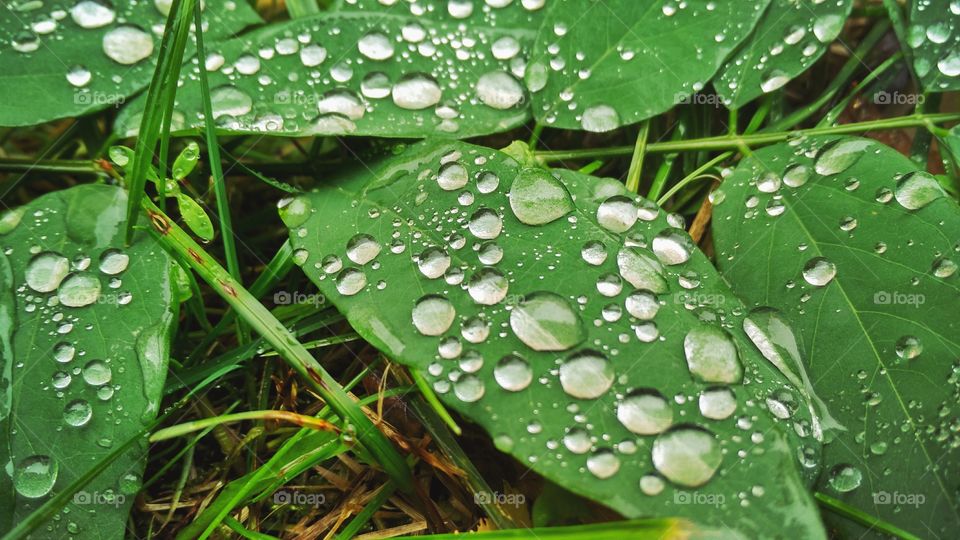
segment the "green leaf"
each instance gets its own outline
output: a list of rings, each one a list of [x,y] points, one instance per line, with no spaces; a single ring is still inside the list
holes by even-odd
[[[721,187],[722,201],[713,212],[719,266],[738,294],[751,304],[773,306],[794,324],[809,363],[810,379],[837,421],[845,427],[824,449],[824,472],[819,481],[819,490],[923,537],[949,536],[960,527],[955,483],[960,469],[960,438],[957,434],[956,396],[960,386],[960,326],[957,316],[960,294],[956,261],[960,258],[960,216],[956,203],[946,197],[934,178],[895,151],[868,139],[816,137],[762,149],[743,162]]]
[[[780,88],[807,69],[824,53],[831,42],[838,36],[853,5],[853,0],[832,0],[817,2],[790,0],[773,0],[754,31],[720,70],[713,83],[717,92],[731,108],[737,108],[762,95]]]
[[[528,97],[521,81],[529,48],[535,34],[528,11],[517,2],[493,12],[517,13],[508,20],[525,22],[516,26],[479,20],[477,25],[468,24],[435,9],[432,16],[415,16],[396,9],[328,13],[276,24],[210,48],[205,63],[210,82],[213,113],[220,131],[285,135],[372,135],[390,137],[422,137],[432,135],[460,138],[506,130],[522,124],[529,118]],[[200,85],[194,73],[184,73],[176,108],[185,122],[177,128],[203,126]],[[115,127],[119,133],[132,134],[135,116],[144,106],[140,99],[122,112]]]
[[[193,198],[181,192],[177,192],[176,197],[178,204],[178,208],[185,223],[190,229],[195,234],[205,241],[210,242],[213,238],[215,233],[212,222],[202,207]]]
[[[922,2],[912,2],[906,39],[913,52],[914,69],[924,89],[933,92],[942,92],[960,89],[960,31],[956,30],[960,22],[960,4],[950,0],[930,0]]]
[[[123,249],[122,226],[127,195],[122,189],[101,185],[84,185],[46,195],[3,216],[0,234],[5,248],[0,326],[3,355],[0,359],[0,427],[3,439],[0,452],[12,475],[0,474],[0,531],[9,529],[112,452],[112,446],[130,439],[156,416],[166,373],[169,343],[177,306],[169,257],[145,234],[138,234],[135,243]],[[126,516],[140,485],[146,446],[145,441],[115,461],[107,470],[74,496],[72,502],[36,536],[50,538],[78,537],[123,538]]]
[[[4,97],[4,105],[0,110],[0,125],[11,126],[36,124],[60,118],[80,115],[123,104],[127,98],[148,85],[155,65],[159,41],[158,29],[162,30],[166,17],[156,5],[169,6],[169,2],[103,2],[99,0],[69,2],[69,7],[47,2],[4,2],[0,8],[0,41],[6,45],[0,59],[0,92]],[[208,2],[204,23],[210,26],[210,39],[224,39],[247,26],[262,22],[246,2]]]
[[[802,537],[823,537],[819,519],[798,474],[795,457],[800,446],[816,454],[818,443],[810,434],[811,416],[804,399],[747,339],[741,327],[742,307],[672,216],[626,192],[620,183],[560,170],[524,169],[507,154],[461,143],[432,141],[411,147],[394,158],[359,169],[342,181],[284,203],[280,214],[290,228],[295,260],[364,338],[398,361],[420,371],[448,406],[484,426],[500,449],[565,488],[609,506],[627,517],[676,515],[703,519],[706,524],[735,524],[745,535],[783,526]],[[767,409],[769,402],[788,409],[790,444]],[[515,189],[519,178],[526,187],[536,175],[547,197],[537,206],[537,191]],[[556,192],[567,196],[558,204]]]
[[[199,145],[194,141],[190,141],[177,157],[174,162],[172,169],[172,175],[174,180],[181,180],[190,174],[196,166],[199,158]]]
[[[526,77],[527,86],[533,93],[533,113],[539,121],[553,127],[603,132],[659,114],[686,100],[708,82],[727,57],[750,32],[771,0],[742,0],[735,2],[718,2],[711,0],[690,0],[683,2],[639,2],[635,0],[613,0],[585,3],[575,0],[555,0],[539,33]]]

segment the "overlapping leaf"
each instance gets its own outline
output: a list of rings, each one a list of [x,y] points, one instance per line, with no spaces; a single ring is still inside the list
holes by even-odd
[[[527,87],[533,92],[534,116],[547,125],[561,128],[608,131],[664,112],[702,88],[722,65],[727,57],[751,31],[770,0],[747,0],[735,2],[696,0],[681,2],[639,2],[635,0],[613,0],[585,3],[574,0],[555,0],[540,31],[526,76]]]
[[[743,309],[676,221],[651,203],[628,196],[620,183],[563,171],[526,168],[504,153],[459,143],[429,142],[413,146],[395,158],[357,170],[336,185],[282,203],[281,215],[290,229],[295,260],[365,338],[395,359],[421,371],[448,405],[484,426],[499,447],[549,479],[631,517],[675,515],[694,517],[710,525],[724,524],[750,536],[781,527],[804,538],[822,536],[819,520],[797,471],[797,453],[816,455],[818,425],[800,391],[753,346],[742,330]],[[785,420],[776,423],[768,408]],[[778,427],[790,432],[789,444]]]
[[[940,92],[960,89],[960,3],[953,0],[925,0],[911,3],[907,41],[913,52],[914,69],[924,88],[929,91]]]
[[[0,451],[9,473],[0,476],[0,530],[8,530],[55,493],[70,485],[113,451],[113,447],[130,439],[156,416],[165,377],[170,334],[176,309],[169,257],[143,232],[131,246],[124,249],[121,226],[127,197],[122,189],[99,185],[85,185],[40,197],[30,204],[3,214],[0,240],[5,248],[0,324],[2,347],[0,390]],[[145,448],[137,447],[124,454],[73,498],[58,516],[37,533],[39,537],[62,538],[73,535],[80,537],[123,538],[127,513],[140,486]]]
[[[122,104],[128,97],[149,85],[156,62],[160,38],[170,6],[170,0],[130,2],[110,2],[98,0],[79,0],[63,3],[18,0],[4,3],[0,9],[0,93],[5,97],[0,107],[0,125],[30,125],[70,116],[76,116]],[[247,2],[207,2],[204,21],[211,39],[223,39],[260,20]]]
[[[957,317],[960,295],[957,266],[960,255],[960,211],[933,178],[893,150],[863,138],[814,138],[759,150],[723,182],[722,201],[715,209],[714,229],[720,268],[739,296],[754,304],[775,306],[795,325],[809,360],[811,382],[845,430],[825,446],[821,490],[923,537],[947,537],[960,527],[955,483],[960,469],[957,400],[960,384],[960,322]]]
[[[274,25],[214,47],[204,63],[210,81],[213,114],[220,129],[232,132],[262,132],[283,135],[335,134],[419,137],[434,135],[461,138],[505,130],[523,123],[529,116],[528,94],[521,82],[536,26],[533,21],[540,10],[528,10],[518,3],[486,12],[505,15],[462,20],[440,10],[441,1],[423,5],[425,15],[413,15],[396,5],[391,9],[366,3],[353,12],[340,11]],[[182,127],[203,125],[200,86],[195,73],[188,73],[178,93],[176,110]],[[117,131],[131,134],[136,126],[136,112],[144,106],[140,100],[122,113]]]
[[[715,90],[731,107],[738,108],[763,94],[776,90],[807,69],[826,51],[827,47],[839,34],[853,5],[852,0],[831,0],[816,2],[801,0],[773,0],[753,32],[721,69],[714,81]]]

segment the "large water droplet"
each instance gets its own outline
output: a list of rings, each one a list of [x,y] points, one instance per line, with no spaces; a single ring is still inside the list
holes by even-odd
[[[482,75],[478,80],[476,86],[477,94],[481,102],[492,108],[502,110],[512,108],[523,101],[524,93],[522,86],[512,75],[503,71],[494,71]]]
[[[498,237],[502,230],[502,220],[497,212],[488,208],[482,208],[474,212],[468,223],[468,228],[475,237],[486,240],[494,239]]]
[[[567,358],[560,367],[559,376],[562,388],[567,394],[580,399],[595,399],[604,394],[612,385],[615,375],[612,363],[601,352],[590,350],[585,350],[574,354]]]
[[[444,190],[449,191],[462,189],[468,183],[468,173],[464,165],[456,161],[452,161],[443,165],[439,171],[437,179],[438,185]]]
[[[684,338],[684,350],[689,370],[694,377],[704,382],[734,384],[741,380],[743,372],[736,345],[730,335],[723,329],[715,326],[703,324],[690,330]]]
[[[826,176],[837,174],[850,168],[873,143],[869,140],[855,139],[846,139],[832,142],[823,147],[816,158],[815,169],[817,173]]]
[[[153,40],[151,35],[138,27],[130,25],[120,25],[109,30],[103,37],[102,47],[105,54],[114,61],[126,65],[132,65],[150,56],[153,51]]]
[[[371,235],[360,233],[353,236],[348,242],[346,248],[347,257],[356,264],[363,265],[374,259],[381,252],[381,246]]]
[[[663,273],[663,268],[658,260],[637,248],[623,247],[617,255],[617,262],[620,275],[635,288],[647,290],[659,294],[667,292],[669,288]]]
[[[602,203],[598,208],[597,213],[597,219],[601,226],[612,232],[619,233],[625,232],[638,220],[638,209],[632,200],[624,196],[617,195],[609,198]]]
[[[517,175],[512,184],[509,194],[510,206],[517,219],[523,223],[530,225],[544,225],[562,217],[573,210],[573,204],[565,187],[548,171],[538,168],[525,168]]]
[[[656,390],[648,389],[642,389],[633,392],[622,400],[617,407],[617,418],[627,429],[634,433],[645,435],[661,433],[671,426],[673,421],[673,411],[667,400]]]
[[[625,306],[628,313],[635,318],[646,321],[654,318],[660,307],[659,303],[655,295],[649,291],[641,290],[637,290],[628,295],[625,301]]]
[[[417,262],[420,272],[426,277],[430,279],[440,278],[446,272],[450,266],[451,262],[451,258],[443,248],[431,247],[423,251],[418,257]]]
[[[660,232],[652,241],[652,247],[654,252],[663,264],[670,265],[675,265],[685,263],[690,257],[694,249],[693,243],[689,236],[682,230],[673,228],[667,228]]]
[[[905,175],[899,179],[895,191],[895,197],[900,205],[909,210],[916,210],[926,206],[935,200],[947,195],[934,176],[924,171],[918,171]]]
[[[435,105],[441,100],[442,90],[436,81],[427,75],[419,73],[405,75],[394,86],[391,92],[394,103],[401,108],[411,110],[419,110]]]
[[[858,468],[848,464],[841,464],[834,467],[830,472],[828,480],[829,485],[838,492],[843,493],[849,492],[859,487],[862,481],[862,474]]]
[[[468,290],[469,294],[474,301],[480,304],[487,305],[493,305],[498,303],[504,299],[508,290],[508,282],[505,276],[498,269],[487,267],[476,272],[471,279],[468,285]]]
[[[673,429],[657,437],[653,445],[652,456],[654,467],[670,481],[679,485],[689,487],[698,487],[708,482],[716,472],[722,461],[721,449],[713,434],[701,428],[684,426]]]
[[[473,375],[466,375],[459,378],[454,385],[454,393],[462,402],[473,402],[477,401],[483,397],[485,390],[485,386],[482,380]]]
[[[69,425],[75,427],[80,427],[88,423],[92,417],[92,408],[88,402],[82,399],[78,399],[71,402],[65,407],[63,415],[64,421]]]
[[[568,301],[561,296],[551,292],[535,292],[526,296],[523,302],[513,308],[510,315],[510,325],[516,335],[524,344],[537,351],[561,351],[570,349],[585,339],[586,335],[581,318]]]
[[[589,456],[587,460],[587,468],[596,478],[604,479],[612,477],[620,469],[620,460],[610,449],[599,449]]]
[[[346,296],[351,296],[357,294],[366,286],[367,280],[366,275],[360,269],[349,267],[341,271],[337,276],[335,280],[336,287],[339,293]]]
[[[504,357],[496,364],[494,371],[494,377],[498,384],[506,390],[514,392],[520,391],[528,387],[533,378],[533,374],[530,365],[523,359],[518,356],[510,354]]]
[[[421,334],[429,336],[439,336],[449,329],[456,315],[456,311],[452,303],[444,297],[436,295],[427,295],[417,301],[412,311],[412,320],[414,325]]]
[[[76,24],[83,28],[91,29],[101,27],[109,24],[113,22],[115,18],[115,12],[110,6],[98,1],[88,0],[84,0],[74,5],[70,10],[71,17]]]
[[[358,48],[361,54],[370,59],[379,61],[386,60],[393,56],[394,52],[394,46],[392,40],[385,35],[378,32],[373,32],[365,35],[358,40]]]
[[[823,257],[816,257],[809,260],[805,265],[802,272],[804,279],[810,284],[819,287],[825,286],[833,280],[837,272],[835,264]]]
[[[100,271],[109,275],[116,275],[126,270],[129,262],[129,256],[118,249],[108,249],[103,252],[100,257],[99,266]]]
[[[34,256],[27,265],[25,272],[25,280],[28,286],[35,291],[43,293],[55,290],[63,280],[70,268],[69,261],[58,253],[47,251]]]
[[[94,275],[83,272],[78,272],[70,275],[64,280],[58,290],[58,297],[61,304],[70,307],[81,307],[89,305],[97,301],[99,297],[101,289],[101,285],[99,279]]]
[[[727,418],[735,412],[737,407],[736,399],[733,393],[730,389],[723,387],[705,389],[699,396],[698,405],[701,414],[706,418],[716,420],[722,420]]]
[[[18,494],[27,498],[40,498],[48,494],[52,489],[57,479],[59,467],[56,461],[45,455],[34,455],[21,461],[14,470],[14,485]]]
[[[584,130],[592,132],[605,132],[614,130],[620,126],[620,118],[618,113],[612,106],[602,104],[591,106],[584,110],[581,121],[581,125]]]

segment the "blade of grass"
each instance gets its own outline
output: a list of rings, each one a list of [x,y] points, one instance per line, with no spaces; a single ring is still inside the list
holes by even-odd
[[[324,420],[287,411],[277,410],[262,410],[258,411],[248,411],[222,415],[184,423],[162,429],[155,432],[150,436],[150,443],[178,437],[213,426],[249,420],[272,420],[289,422],[299,426],[317,430],[334,431],[339,431],[338,427]]]
[[[201,247],[177,225],[166,216],[148,198],[142,198],[142,204],[161,243],[168,249],[187,257],[192,268],[229,304],[234,308],[243,320],[277,350],[281,356],[331,407],[339,416],[354,426],[357,438],[404,492],[410,490],[412,485],[411,473],[405,461],[385,435],[379,430],[329,373],[318,363],[281,322],[248,291],[235,280]]]
[[[629,167],[625,185],[627,190],[634,193],[638,192],[641,174],[644,160],[646,153],[646,149],[650,128],[650,120],[642,122],[636,142],[632,159]]]
[[[622,540],[626,538],[634,540],[653,540],[695,538],[721,538],[740,537],[725,528],[725,533],[715,530],[706,530],[688,521],[674,518],[656,518],[560,527],[546,527],[513,529],[464,534],[459,533],[418,536],[417,538],[428,540],[462,540],[471,538],[481,540],[535,539],[542,540]]]
[[[175,93],[190,27],[195,0],[173,0],[169,12],[159,51],[157,65],[147,92],[144,110],[134,151],[134,164],[128,179],[127,187],[129,192],[126,220],[126,241],[128,245],[132,239],[133,229],[141,201],[144,197],[148,170],[166,116],[172,113],[172,104],[171,93]]]
[[[236,249],[228,198],[215,129],[207,70],[200,68],[198,76],[200,84],[202,105],[204,116],[204,130],[210,166],[210,170],[214,186],[218,217],[221,227],[221,232],[224,251],[228,272],[235,280],[240,281],[240,269]],[[197,58],[206,58],[201,20],[201,4],[197,1],[194,6],[194,20],[197,51]]]
[[[814,497],[822,508],[834,513],[852,520],[874,531],[878,531],[886,534],[906,540],[920,540],[918,537],[876,517],[863,511],[848,505],[842,501],[822,493],[818,492],[814,492]]]

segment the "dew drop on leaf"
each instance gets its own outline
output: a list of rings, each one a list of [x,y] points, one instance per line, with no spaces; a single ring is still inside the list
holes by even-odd
[[[698,487],[708,482],[716,472],[722,461],[721,449],[714,435],[705,429],[687,426],[681,426],[659,435],[653,444],[652,457],[654,466],[662,475],[675,484],[687,487]]]
[[[444,297],[436,295],[427,295],[416,302],[412,312],[413,324],[421,334],[429,336],[437,336],[442,334],[450,328],[456,315],[456,311],[452,303]]]
[[[621,424],[633,433],[644,435],[649,435],[661,433],[671,426],[673,422],[673,410],[665,398],[658,391],[651,389],[641,389],[633,392],[622,400],[617,407],[617,417]]]
[[[25,280],[28,286],[35,291],[43,293],[56,290],[69,271],[70,265],[68,259],[57,253],[48,251],[40,253],[32,258],[25,269]]]
[[[740,362],[737,348],[730,335],[724,329],[714,326],[705,324],[694,328],[687,333],[684,340],[684,351],[689,371],[696,379],[709,383],[720,383],[731,384],[738,383],[743,375],[743,369]]]
[[[526,296],[523,302],[513,308],[510,315],[510,326],[517,337],[526,345],[535,351],[562,351],[570,349],[586,338],[586,333],[579,315],[565,298],[551,292],[535,292]]]
[[[825,286],[833,280],[837,272],[835,264],[824,257],[815,257],[807,262],[803,269],[802,274],[805,281],[812,285],[819,287]]]
[[[563,185],[549,172],[540,168],[525,168],[518,173],[511,186],[509,194],[509,200],[512,211],[519,221],[528,225],[542,225],[557,220],[572,211],[574,207],[569,195]]]
[[[498,384],[504,389],[513,392],[517,392],[523,390],[528,387],[533,377],[532,371],[530,365],[523,359],[516,355],[511,354],[504,357],[498,362],[494,369],[494,377]]]
[[[611,363],[601,352],[590,350],[585,350],[569,356],[561,365],[559,371],[559,376],[562,388],[570,396],[581,399],[594,399],[599,397],[609,390],[613,383],[615,374]]]
[[[14,471],[14,486],[18,494],[24,497],[34,499],[43,497],[51,491],[57,479],[59,469],[58,462],[45,455],[34,455],[23,460],[17,465]]]

